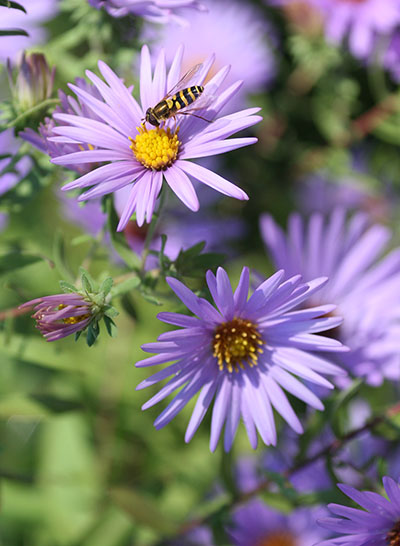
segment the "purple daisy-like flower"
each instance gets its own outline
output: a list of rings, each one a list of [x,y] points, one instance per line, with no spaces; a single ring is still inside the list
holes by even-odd
[[[392,234],[388,228],[380,225],[369,225],[368,216],[361,213],[355,214],[346,225],[346,213],[341,209],[336,209],[328,218],[316,212],[306,223],[297,213],[290,216],[287,236],[270,215],[264,215],[261,220],[261,233],[267,248],[277,268],[284,268],[287,275],[301,274],[306,281],[325,274],[330,279],[322,290],[313,296],[313,305],[332,303],[337,304],[338,313],[345,319],[340,328],[330,333],[351,349],[346,355],[341,355],[340,362],[355,375],[363,377],[372,385],[380,385],[384,378],[395,380],[400,378],[400,294],[398,289],[400,282],[400,249],[395,249],[385,257],[380,258],[387,248]]]
[[[167,278],[168,285],[197,318],[176,313],[164,312],[157,315],[161,321],[184,328],[162,334],[157,342],[144,345],[142,350],[158,354],[135,364],[140,367],[156,365],[171,361],[176,362],[143,381],[137,388],[141,389],[155,384],[172,375],[168,383],[142,407],[147,409],[165,398],[179,387],[184,387],[155,421],[156,428],[161,428],[171,421],[192,398],[199,393],[186,433],[185,442],[190,441],[215,397],[211,426],[210,449],[215,451],[225,422],[224,449],[231,449],[241,415],[252,447],[256,449],[258,432],[266,445],[276,444],[276,432],[273,411],[273,406],[297,433],[302,433],[302,425],[284,393],[284,389],[313,407],[321,410],[324,406],[305,384],[298,380],[295,375],[312,383],[329,387],[333,386],[320,374],[344,373],[327,359],[314,355],[315,351],[342,351],[347,349],[338,341],[316,334],[341,324],[341,318],[323,316],[335,306],[323,306],[300,311],[291,311],[310,297],[327,282],[323,277],[303,284],[299,275],[282,282],[285,273],[281,270],[261,284],[248,299],[249,283],[249,269],[243,268],[238,286],[233,295],[227,272],[219,267],[216,277],[210,270],[207,274],[207,283],[217,309],[206,300],[197,296],[177,279]]]
[[[386,51],[383,57],[383,63],[385,67],[390,73],[393,79],[398,83],[400,80],[400,32],[397,30],[391,38],[390,42]]]
[[[85,165],[100,161],[108,163],[97,168],[65,186],[64,190],[92,187],[80,196],[80,201],[108,194],[130,184],[131,189],[117,229],[122,231],[134,212],[139,226],[145,221],[150,222],[164,179],[181,201],[194,212],[199,208],[198,199],[190,178],[194,178],[222,193],[240,199],[248,199],[245,192],[209,169],[194,163],[190,159],[216,155],[254,143],[258,139],[250,137],[228,139],[231,135],[260,121],[261,117],[255,115],[260,109],[252,108],[217,118],[218,113],[238,90],[243,82],[237,82],[217,96],[215,94],[229,72],[228,66],[220,70],[205,86],[204,92],[213,91],[209,96],[211,102],[195,113],[206,120],[190,115],[178,115],[177,119],[168,119],[163,126],[149,129],[141,124],[149,107],[154,107],[180,79],[183,46],[179,48],[167,76],[163,50],[158,56],[153,78],[149,51],[146,45],[142,48],[140,83],[141,107],[129,90],[106,64],[100,61],[99,68],[107,84],[89,70],[87,75],[102,96],[103,101],[97,99],[77,86],[69,85],[81,101],[99,117],[101,121],[77,114],[55,113],[54,117],[60,124],[52,129],[57,136],[50,138],[52,142],[82,146],[87,149],[62,155],[51,160],[60,165]],[[209,58],[202,66],[195,85],[202,84],[214,60]],[[88,151],[87,146],[95,148]]]
[[[326,537],[326,532],[319,528],[315,520],[323,515],[319,508],[297,508],[287,515],[270,508],[258,500],[254,500],[233,512],[233,523],[228,532],[235,546],[310,546]]]
[[[368,58],[375,47],[377,35],[390,34],[400,22],[400,0],[304,0],[316,8],[323,15],[326,35],[328,39],[335,43],[340,43],[343,39],[348,38],[349,48],[353,55],[359,58]],[[273,3],[287,4],[298,3],[298,0],[269,0]]]
[[[398,546],[400,542],[400,488],[398,483],[390,477],[383,477],[383,483],[388,499],[375,492],[369,491],[361,492],[347,485],[337,484],[341,491],[360,506],[363,510],[336,504],[328,504],[329,509],[335,517],[322,518],[317,522],[323,527],[340,535],[335,538],[318,543],[319,546],[345,546],[349,545],[356,546]]]
[[[197,0],[146,0],[145,2],[142,0],[88,0],[90,5],[98,9],[105,8],[109,14],[115,17],[121,17],[129,15],[135,15],[143,17],[151,22],[162,23],[176,22],[180,24],[185,24],[185,20],[181,15],[182,10],[188,8],[203,10],[204,6]]]
[[[27,308],[34,307],[35,312],[32,316],[36,321],[36,326],[47,341],[55,341],[70,335],[84,330],[89,324],[93,318],[93,302],[85,299],[80,293],[69,293],[46,296],[32,300],[20,306],[20,308]]]

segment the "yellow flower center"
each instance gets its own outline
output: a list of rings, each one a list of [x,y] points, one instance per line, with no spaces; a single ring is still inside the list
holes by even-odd
[[[247,320],[239,318],[233,318],[231,321],[222,323],[216,328],[212,345],[213,349],[213,356],[217,358],[218,366],[221,372],[225,367],[230,374],[234,370],[238,373],[239,367],[243,369],[246,362],[250,367],[257,365],[258,358],[258,354],[263,352],[261,347],[264,343],[261,336],[256,327],[253,323]]]
[[[158,170],[162,170],[170,166],[176,160],[180,143],[178,136],[179,126],[175,132],[171,132],[170,128],[165,129],[158,127],[147,131],[147,127],[138,127],[138,135],[133,139],[129,137],[132,143],[130,147],[139,162],[149,169]]]
[[[279,532],[269,534],[268,536],[256,542],[255,546],[296,546],[296,541],[292,534],[285,531]]]
[[[389,546],[400,546],[400,519],[389,532],[386,537],[386,541]]]
[[[71,325],[76,324],[90,317],[90,314],[84,314],[79,316],[69,317],[62,319],[63,323]],[[58,306],[58,310],[61,310],[66,307],[63,303]]]

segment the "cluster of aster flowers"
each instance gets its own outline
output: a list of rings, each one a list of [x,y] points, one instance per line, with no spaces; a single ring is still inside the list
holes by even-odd
[[[156,342],[146,343],[141,349],[154,355],[135,363],[138,368],[163,366],[136,386],[139,390],[164,384],[142,407],[143,411],[172,397],[155,421],[156,430],[166,426],[196,397],[184,437],[189,443],[207,415],[211,412],[210,450],[215,452],[222,436],[225,452],[232,448],[241,420],[254,450],[260,438],[267,447],[277,445],[276,415],[280,416],[297,436],[303,432],[302,416],[294,408],[323,410],[326,390],[348,385],[354,376],[373,386],[400,379],[400,296],[397,289],[400,281],[400,249],[386,253],[392,234],[388,228],[372,223],[369,215],[358,213],[349,218],[342,208],[327,215],[317,212],[306,221],[296,214],[290,217],[287,236],[270,215],[261,217],[261,234],[278,272],[251,284],[249,268],[243,267],[236,290],[223,267],[205,274],[209,298],[200,296],[175,277],[166,275],[166,283],[190,313],[160,312],[158,320],[178,328],[161,334]],[[50,156],[52,163],[74,171],[76,177],[62,188],[80,192],[79,201],[93,200],[93,209],[86,209],[86,223],[95,235],[107,220],[98,200],[112,193],[119,218],[118,231],[126,230],[132,218],[139,227],[153,220],[163,186],[167,186],[192,213],[201,208],[194,184],[199,183],[241,201],[249,199],[245,191],[197,160],[222,154],[256,143],[255,136],[230,137],[262,121],[257,107],[226,113],[244,102],[239,94],[244,83],[235,76],[229,81],[230,66],[224,64],[209,75],[216,57],[212,54],[195,67],[192,78],[179,85],[189,66],[185,66],[183,47],[175,43],[196,32],[204,38],[201,21],[203,5],[195,0],[87,0],[92,7],[105,10],[113,17],[137,15],[157,23],[182,22],[182,10],[189,7],[189,27],[173,36],[165,33],[162,46],[174,42],[168,71],[165,50],[161,45],[153,59],[146,44],[141,49],[139,96],[104,61],[97,62],[101,77],[91,71],[68,86],[75,96],[59,91],[59,106],[34,130],[28,126],[19,136]],[[400,546],[400,489],[392,478],[383,478],[388,500],[374,492],[361,493],[346,485],[340,489],[367,511],[336,505],[328,505],[334,517],[320,519],[321,530],[314,528],[320,510],[296,508],[288,517],[255,500],[236,510],[226,530],[235,546],[307,546],[318,541],[321,546]],[[112,280],[108,277],[97,290],[83,273],[81,290],[64,282],[65,293],[39,297],[20,306],[34,312],[35,324],[48,342],[85,332],[90,346],[95,342],[103,318],[110,336],[116,311],[110,305]],[[347,39],[352,54],[365,60],[372,55],[380,36],[393,34],[400,21],[399,0],[308,0],[324,21],[328,39],[337,43]],[[15,87],[16,101],[24,110],[51,96],[54,76],[41,55],[23,57]],[[249,77],[249,88],[266,86],[275,71],[269,48],[260,45],[266,29],[255,26],[256,15],[250,16],[248,41],[254,40],[254,56],[251,61],[240,50],[240,43],[231,44]],[[186,244],[177,236],[177,249],[156,236],[148,248],[176,256]],[[5,158],[1,194],[15,181],[6,170],[10,157]],[[218,10],[210,2],[208,7],[228,20],[228,3]],[[146,273],[145,261],[133,280],[139,284]],[[396,55],[387,53],[387,66],[395,71]],[[301,490],[302,475],[293,477],[294,488]],[[260,62],[267,67],[263,74],[253,68]],[[324,529],[341,534],[328,540]],[[327,474],[314,472],[321,484]],[[193,48],[188,57],[195,60],[199,53]],[[291,4],[295,0],[276,0],[272,3]],[[136,239],[130,247],[144,249]],[[243,11],[233,6],[233,18]],[[212,230],[219,231],[219,224],[210,222]],[[229,37],[232,28],[227,24],[224,30]],[[157,108],[165,114],[156,117]]]

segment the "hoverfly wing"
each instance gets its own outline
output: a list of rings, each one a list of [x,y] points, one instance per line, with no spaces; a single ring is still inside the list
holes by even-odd
[[[200,63],[188,70],[178,82],[178,83],[171,88],[167,93],[163,100],[171,97],[183,89],[186,88],[195,83],[194,81],[196,77],[200,72],[204,64]]]

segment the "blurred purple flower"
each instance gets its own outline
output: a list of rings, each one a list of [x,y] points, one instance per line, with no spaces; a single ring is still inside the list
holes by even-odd
[[[0,160],[0,196],[10,190],[24,178],[31,168],[32,164],[31,159],[27,156],[22,157],[15,165],[12,165],[13,157],[17,154],[19,147],[18,141],[14,138],[12,129],[0,132],[0,146],[1,154],[4,155],[8,154],[11,156]],[[9,169],[11,170],[8,172],[3,172]]]
[[[380,385],[385,378],[393,380],[400,379],[400,249],[396,249],[383,258],[379,258],[387,248],[391,235],[390,229],[380,225],[369,226],[367,215],[361,213],[354,215],[346,226],[346,212],[337,208],[327,220],[319,213],[313,214],[308,222],[304,222],[298,214],[292,214],[289,220],[287,236],[270,215],[263,215],[261,222],[262,237],[276,267],[285,269],[287,276],[301,274],[306,281],[325,274],[330,279],[325,288],[313,297],[313,305],[319,305],[333,302],[345,322],[330,334],[351,348],[351,352],[340,356],[340,362],[355,375],[364,377],[370,385]]]
[[[244,267],[234,295],[227,273],[220,267],[216,276],[210,271],[206,275],[208,287],[217,307],[213,307],[207,300],[198,297],[182,283],[173,278],[167,278],[168,285],[182,301],[198,318],[175,313],[163,312],[158,315],[159,320],[184,328],[162,334],[157,342],[144,345],[142,350],[158,354],[135,364],[141,368],[172,361],[176,362],[143,381],[137,388],[141,389],[155,384],[172,375],[170,381],[142,407],[146,409],[161,401],[179,387],[184,387],[155,421],[156,428],[161,428],[171,421],[188,402],[200,391],[197,402],[186,432],[185,441],[190,441],[215,397],[211,427],[210,450],[215,451],[225,422],[224,450],[231,449],[241,415],[244,422],[251,446],[257,447],[257,430],[266,445],[276,444],[276,431],[272,407],[274,407],[297,433],[301,433],[303,429],[285,394],[283,388],[316,409],[323,409],[322,403],[294,374],[312,383],[332,387],[321,374],[334,374],[343,372],[328,360],[314,355],[315,351],[340,351],[347,350],[338,341],[316,334],[341,324],[341,319],[320,316],[332,310],[333,305],[293,312],[291,310],[310,297],[325,284],[326,279],[316,279],[304,285],[298,275],[282,283],[284,272],[280,271],[261,284],[247,301],[249,286],[249,271]]]
[[[386,69],[389,71],[395,82],[400,82],[400,32],[396,31],[391,38],[389,45],[383,57],[383,63]]]
[[[231,70],[225,84],[231,84],[238,80],[243,80],[243,85],[235,98],[235,104],[243,103],[247,94],[260,92],[271,81],[275,74],[275,62],[271,47],[273,40],[273,33],[268,22],[264,19],[261,11],[257,10],[255,6],[241,2],[224,0],[212,1],[208,0],[206,4],[208,8],[208,13],[194,11],[187,15],[188,25],[177,28],[172,32],[169,27],[151,28],[147,27],[144,34],[155,42],[155,48],[165,48],[167,61],[172,62],[175,52],[181,44],[185,44],[185,57],[183,61],[183,69],[188,70],[202,59],[215,53],[218,65],[214,68],[214,72],[225,65],[231,65]]]
[[[93,187],[79,196],[82,201],[110,193],[130,184],[131,190],[117,229],[123,230],[134,212],[139,226],[145,221],[150,222],[164,178],[182,202],[193,211],[198,211],[199,203],[190,176],[224,194],[240,199],[249,199],[243,190],[213,172],[188,160],[194,158],[212,156],[254,143],[258,139],[250,137],[227,139],[231,135],[260,121],[260,116],[253,115],[260,109],[252,108],[215,119],[219,112],[240,87],[240,82],[235,83],[217,97],[212,99],[212,104],[200,110],[201,114],[214,123],[208,123],[193,116],[182,116],[176,128],[176,120],[169,119],[162,127],[149,129],[140,126],[147,109],[156,105],[179,79],[183,48],[179,48],[167,77],[163,51],[158,57],[153,79],[151,75],[151,60],[148,48],[143,46],[141,60],[141,107],[113,71],[103,62],[99,61],[99,68],[108,85],[88,70],[87,75],[104,98],[103,103],[76,86],[72,88],[83,102],[103,121],[98,121],[76,114],[54,114],[54,119],[67,125],[53,127],[53,132],[59,136],[49,139],[54,142],[86,146],[90,143],[95,149],[60,155],[52,160],[56,164],[67,166],[71,164],[86,164],[101,161],[111,161],[64,186],[64,190]],[[208,87],[216,91],[223,82],[229,70],[227,66],[218,72],[205,86],[205,95]],[[206,76],[213,61],[209,59],[204,64],[196,84],[201,84]]]
[[[233,512],[233,525],[227,530],[235,546],[310,546],[326,537],[327,533],[318,527],[316,520],[324,514],[319,508],[297,508],[287,515],[270,508],[259,500],[253,500]]]
[[[398,483],[390,477],[383,477],[383,483],[388,499],[372,491],[365,491],[361,492],[347,485],[338,484],[339,489],[353,501],[361,506],[362,510],[347,506],[329,503],[328,508],[335,517],[322,518],[318,523],[323,527],[338,534],[336,538],[317,543],[320,546],[345,546],[349,545],[356,546],[397,546],[400,542],[400,488]]]
[[[19,307],[26,308],[34,307],[35,312],[32,316],[36,321],[36,326],[47,341],[55,341],[70,335],[84,330],[89,324],[93,318],[92,310],[93,306],[93,302],[85,300],[81,294],[75,293],[69,293],[41,297],[27,302]]]
[[[344,177],[338,180],[331,180],[325,173],[318,173],[300,181],[296,190],[296,199],[299,208],[303,213],[308,215],[314,212],[319,212],[323,214],[328,214],[336,208],[342,208],[348,211],[362,211],[368,214],[371,220],[378,221],[386,220],[390,215],[394,196],[388,197],[385,192],[381,187],[379,193],[374,191],[361,182],[359,178],[355,176]],[[388,194],[390,194],[390,188],[385,188]]]
[[[88,0],[90,5],[98,9],[104,7],[110,15],[117,17],[121,17],[129,15],[135,15],[143,17],[151,22],[160,23],[166,23],[175,22],[179,24],[185,24],[185,19],[182,15],[182,11],[188,8],[200,10],[204,9],[202,3],[196,0],[101,0]]]
[[[316,8],[322,13],[325,23],[325,30],[327,38],[334,43],[339,43],[347,38],[350,50],[355,57],[365,59],[370,56],[376,44],[377,35],[390,34],[400,22],[400,0],[301,0],[307,2]],[[271,3],[288,4],[298,3],[298,0],[270,0]]]
[[[58,7],[58,0],[19,0],[19,3],[25,7],[26,14],[19,10],[4,7],[0,7],[0,29],[8,29],[19,28],[28,32],[29,37],[23,36],[4,36],[0,37],[0,60],[4,61],[8,58],[14,59],[18,53],[35,45],[44,42],[46,38],[46,32],[41,26],[42,23],[49,20],[57,13]]]
[[[95,200],[81,205],[74,199],[62,192],[57,190],[57,195],[61,201],[63,216],[72,223],[81,227],[86,232],[95,238],[105,225],[107,218],[107,214],[102,211],[101,205],[100,201]]]

